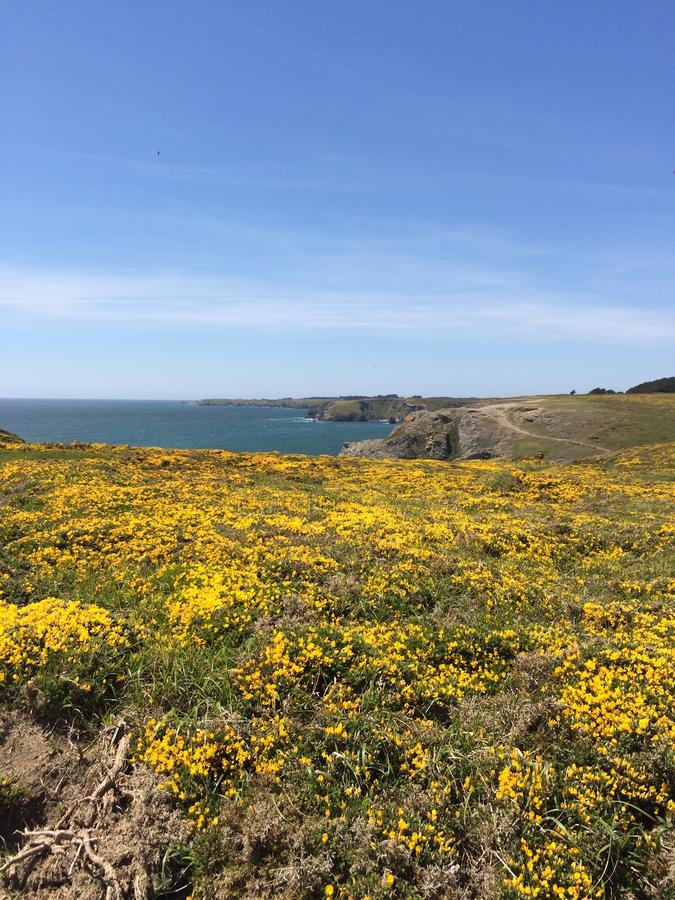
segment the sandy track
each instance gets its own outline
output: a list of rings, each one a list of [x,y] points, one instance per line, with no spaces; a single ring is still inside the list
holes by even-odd
[[[511,402],[504,404],[491,404],[476,408],[476,412],[487,415],[497,421],[500,426],[538,440],[545,440],[586,447],[590,448],[603,455],[608,455],[611,451],[605,447],[585,441],[540,434],[526,430],[512,421],[508,414],[508,410],[523,406],[522,402]]]

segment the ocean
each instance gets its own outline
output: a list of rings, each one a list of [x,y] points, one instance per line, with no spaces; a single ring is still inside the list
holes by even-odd
[[[305,418],[304,410],[267,407],[200,406],[196,403],[176,401],[56,400],[22,399],[0,399],[0,429],[6,429],[31,442],[67,442],[74,441],[190,449],[205,448],[250,452],[267,451],[313,455],[337,455],[344,442],[386,436],[393,429],[390,424],[375,422],[319,422]]]

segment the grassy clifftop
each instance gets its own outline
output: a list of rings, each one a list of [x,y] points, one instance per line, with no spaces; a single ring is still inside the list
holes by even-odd
[[[0,451],[0,821],[79,834],[95,822],[96,856],[109,864],[123,897],[133,896],[137,862],[147,882],[176,896],[438,898],[665,896],[672,890],[673,743],[675,739],[672,444],[642,447],[567,466],[544,461],[408,462],[89,447],[64,451],[26,444]],[[106,897],[106,870],[78,848],[64,837],[62,855],[41,855],[6,872],[25,895],[42,899],[54,880],[92,897]],[[81,760],[90,759],[95,735],[119,748],[88,789]],[[109,802],[76,803],[100,779]],[[53,726],[75,726],[68,743]],[[44,746],[42,779],[35,751]]]
[[[657,441],[675,441],[675,396],[663,394],[637,395],[609,395],[555,396],[532,398],[532,403],[518,403],[505,409],[506,418],[516,426],[530,433],[534,437],[534,441],[525,435],[515,443],[516,455],[526,455],[532,451],[552,453],[555,449],[562,458],[573,458],[583,455],[589,455],[594,446],[601,450],[614,450]],[[554,438],[559,446],[555,448],[547,438]],[[569,441],[569,447],[560,446],[563,441]]]

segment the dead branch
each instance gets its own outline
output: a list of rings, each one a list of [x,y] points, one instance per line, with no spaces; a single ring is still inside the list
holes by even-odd
[[[118,781],[128,764],[130,737],[126,724],[122,722],[115,726],[111,745],[117,744],[111,766],[106,772],[103,778],[89,795],[78,799],[69,806],[53,828],[27,830],[20,833],[26,845],[0,867],[0,875],[10,873],[25,861],[52,854],[57,855],[65,853],[67,848],[75,848],[75,853],[68,869],[69,877],[81,855],[84,862],[96,868],[96,875],[104,882],[106,890],[106,900],[123,900],[124,891],[112,864],[97,853],[93,846],[95,839],[87,828],[62,827],[70,823],[78,807],[84,803],[92,803],[93,820],[101,820],[101,800],[109,790],[120,791]],[[135,885],[137,896],[142,896],[143,884]]]
[[[128,754],[131,738],[129,732],[119,741],[111,769],[102,780],[91,795],[85,799],[94,800],[99,798],[109,790],[117,787],[116,780],[119,775],[123,773],[128,761]]]
[[[53,852],[55,848],[66,843],[72,843],[77,837],[73,831],[62,829],[55,830],[49,829],[28,831],[21,832],[21,836],[28,840],[29,844],[4,863],[0,870],[0,874],[3,874],[27,859],[37,855]]]
[[[114,869],[110,863],[96,854],[91,844],[91,839],[87,831],[82,831],[82,842],[85,853],[89,860],[103,871],[103,879],[106,884],[106,900],[123,900],[123,892],[119,881],[116,876]]]
[[[122,774],[127,765],[131,734],[126,733],[118,743],[112,765],[110,769],[91,794],[76,800],[67,808],[57,823],[57,827],[63,825],[71,819],[76,809],[84,803],[92,803],[97,810],[98,801],[109,790],[118,788],[116,779]],[[128,726],[122,721],[116,728],[116,736]]]

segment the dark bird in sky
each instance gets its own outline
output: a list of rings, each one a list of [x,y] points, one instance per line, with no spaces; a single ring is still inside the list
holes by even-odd
[[[158,149],[157,153],[157,157],[161,156],[160,155],[160,151]]]

